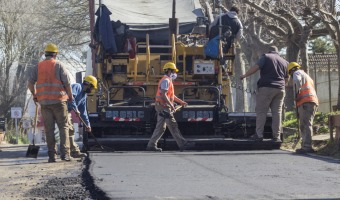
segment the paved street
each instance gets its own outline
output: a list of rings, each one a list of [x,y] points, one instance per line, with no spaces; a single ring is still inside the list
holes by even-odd
[[[226,151],[182,152],[174,151],[158,153],[140,152],[90,153],[91,163],[90,172],[94,177],[97,186],[105,192],[112,199],[137,200],[168,199],[174,200],[228,199],[340,199],[340,161],[319,157],[297,155],[286,151],[275,150],[271,151]]]

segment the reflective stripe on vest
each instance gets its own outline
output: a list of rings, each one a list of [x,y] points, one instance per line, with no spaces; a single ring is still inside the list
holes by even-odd
[[[314,88],[314,83],[312,79],[308,76],[305,76],[306,80],[306,82],[305,84],[301,86],[299,94],[298,94],[296,99],[297,103],[296,102],[297,106],[303,105],[301,104],[308,102],[313,102],[317,104],[315,105],[319,105],[319,104],[315,89]]]
[[[49,100],[55,100],[66,101],[68,98],[65,88],[61,81],[56,78],[56,60],[52,59],[50,60],[45,60],[39,63],[38,66],[38,77],[36,85],[37,95],[37,97],[38,101]]]
[[[169,88],[167,92],[166,91],[166,95],[169,99],[172,104],[174,101],[174,89],[173,84],[170,78],[166,76],[165,76],[159,81],[158,86],[158,88],[156,96],[156,101],[161,103],[162,104],[166,104],[166,102],[162,99],[161,94],[161,90],[160,86],[162,81],[165,80],[167,80],[169,83]]]

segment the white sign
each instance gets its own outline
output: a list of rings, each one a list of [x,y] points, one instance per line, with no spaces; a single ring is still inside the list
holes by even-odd
[[[22,127],[25,129],[31,128],[32,127],[31,122],[31,120],[27,119],[25,120],[23,120],[22,123]]]
[[[11,107],[11,118],[16,118],[14,119],[22,118],[22,108],[20,107]]]

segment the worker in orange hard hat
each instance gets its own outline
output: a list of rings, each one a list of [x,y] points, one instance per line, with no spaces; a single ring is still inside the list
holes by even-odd
[[[52,43],[48,43],[45,48],[45,60],[39,62],[37,67],[33,70],[29,77],[28,84],[28,88],[31,92],[35,101],[39,102],[41,106],[41,111],[44,122],[49,158],[47,162],[56,162],[57,153],[55,136],[54,132],[55,128],[55,123],[57,123],[60,134],[60,150],[61,160],[70,161],[73,159],[70,155],[69,132],[67,125],[68,121],[67,102],[68,100],[72,101],[73,98],[71,89],[70,80],[67,69],[61,62],[56,60],[57,55],[59,51],[56,45]]]
[[[167,62],[163,68],[164,74],[163,78],[159,81],[158,86],[158,90],[156,96],[155,108],[157,113],[157,122],[156,127],[147,146],[146,151],[157,151],[161,153],[162,149],[157,147],[158,140],[163,136],[167,126],[169,128],[170,132],[175,140],[181,151],[186,150],[192,148],[195,144],[184,139],[178,128],[178,125],[175,119],[173,113],[176,111],[174,101],[186,107],[187,103],[177,97],[174,92],[174,88],[173,81],[177,78],[177,74],[178,70],[174,62]]]
[[[318,98],[314,86],[314,82],[309,75],[304,72],[299,64],[295,62],[288,63],[287,69],[289,74],[293,80],[293,87],[296,105],[298,112],[297,111],[300,128],[301,135],[302,141],[301,149],[297,149],[296,153],[300,154],[311,153],[315,152],[312,147],[313,120],[319,104]]]

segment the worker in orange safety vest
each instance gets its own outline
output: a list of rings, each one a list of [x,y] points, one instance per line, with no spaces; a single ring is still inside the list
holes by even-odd
[[[175,119],[173,114],[176,110],[174,106],[174,101],[186,107],[187,103],[183,101],[176,96],[174,92],[174,88],[173,81],[177,78],[177,74],[178,70],[175,64],[171,62],[167,62],[163,68],[164,74],[163,78],[159,81],[158,86],[158,90],[156,96],[155,108],[157,113],[157,123],[154,131],[152,136],[148,143],[146,150],[149,151],[157,151],[161,153],[162,149],[157,147],[158,140],[163,136],[167,126],[170,132],[175,140],[181,151],[189,149],[195,146],[195,144],[184,139],[184,138],[180,132],[178,125]]]
[[[297,149],[296,153],[300,154],[311,153],[315,152],[312,147],[313,120],[319,104],[318,98],[315,91],[314,82],[309,75],[304,72],[299,64],[295,62],[290,62],[287,68],[289,74],[293,80],[293,87],[296,105],[298,109],[298,119],[300,123],[300,129],[302,141],[301,149]]]
[[[49,43],[45,48],[45,60],[39,62],[37,67],[31,71],[28,82],[28,88],[31,92],[35,101],[39,102],[41,106],[41,112],[44,123],[49,157],[48,162],[56,162],[57,152],[55,134],[55,123],[57,123],[60,135],[60,156],[62,161],[71,161],[69,136],[68,123],[68,119],[67,100],[72,101],[73,99],[68,72],[65,66],[60,62],[56,60],[58,49],[55,44]]]

